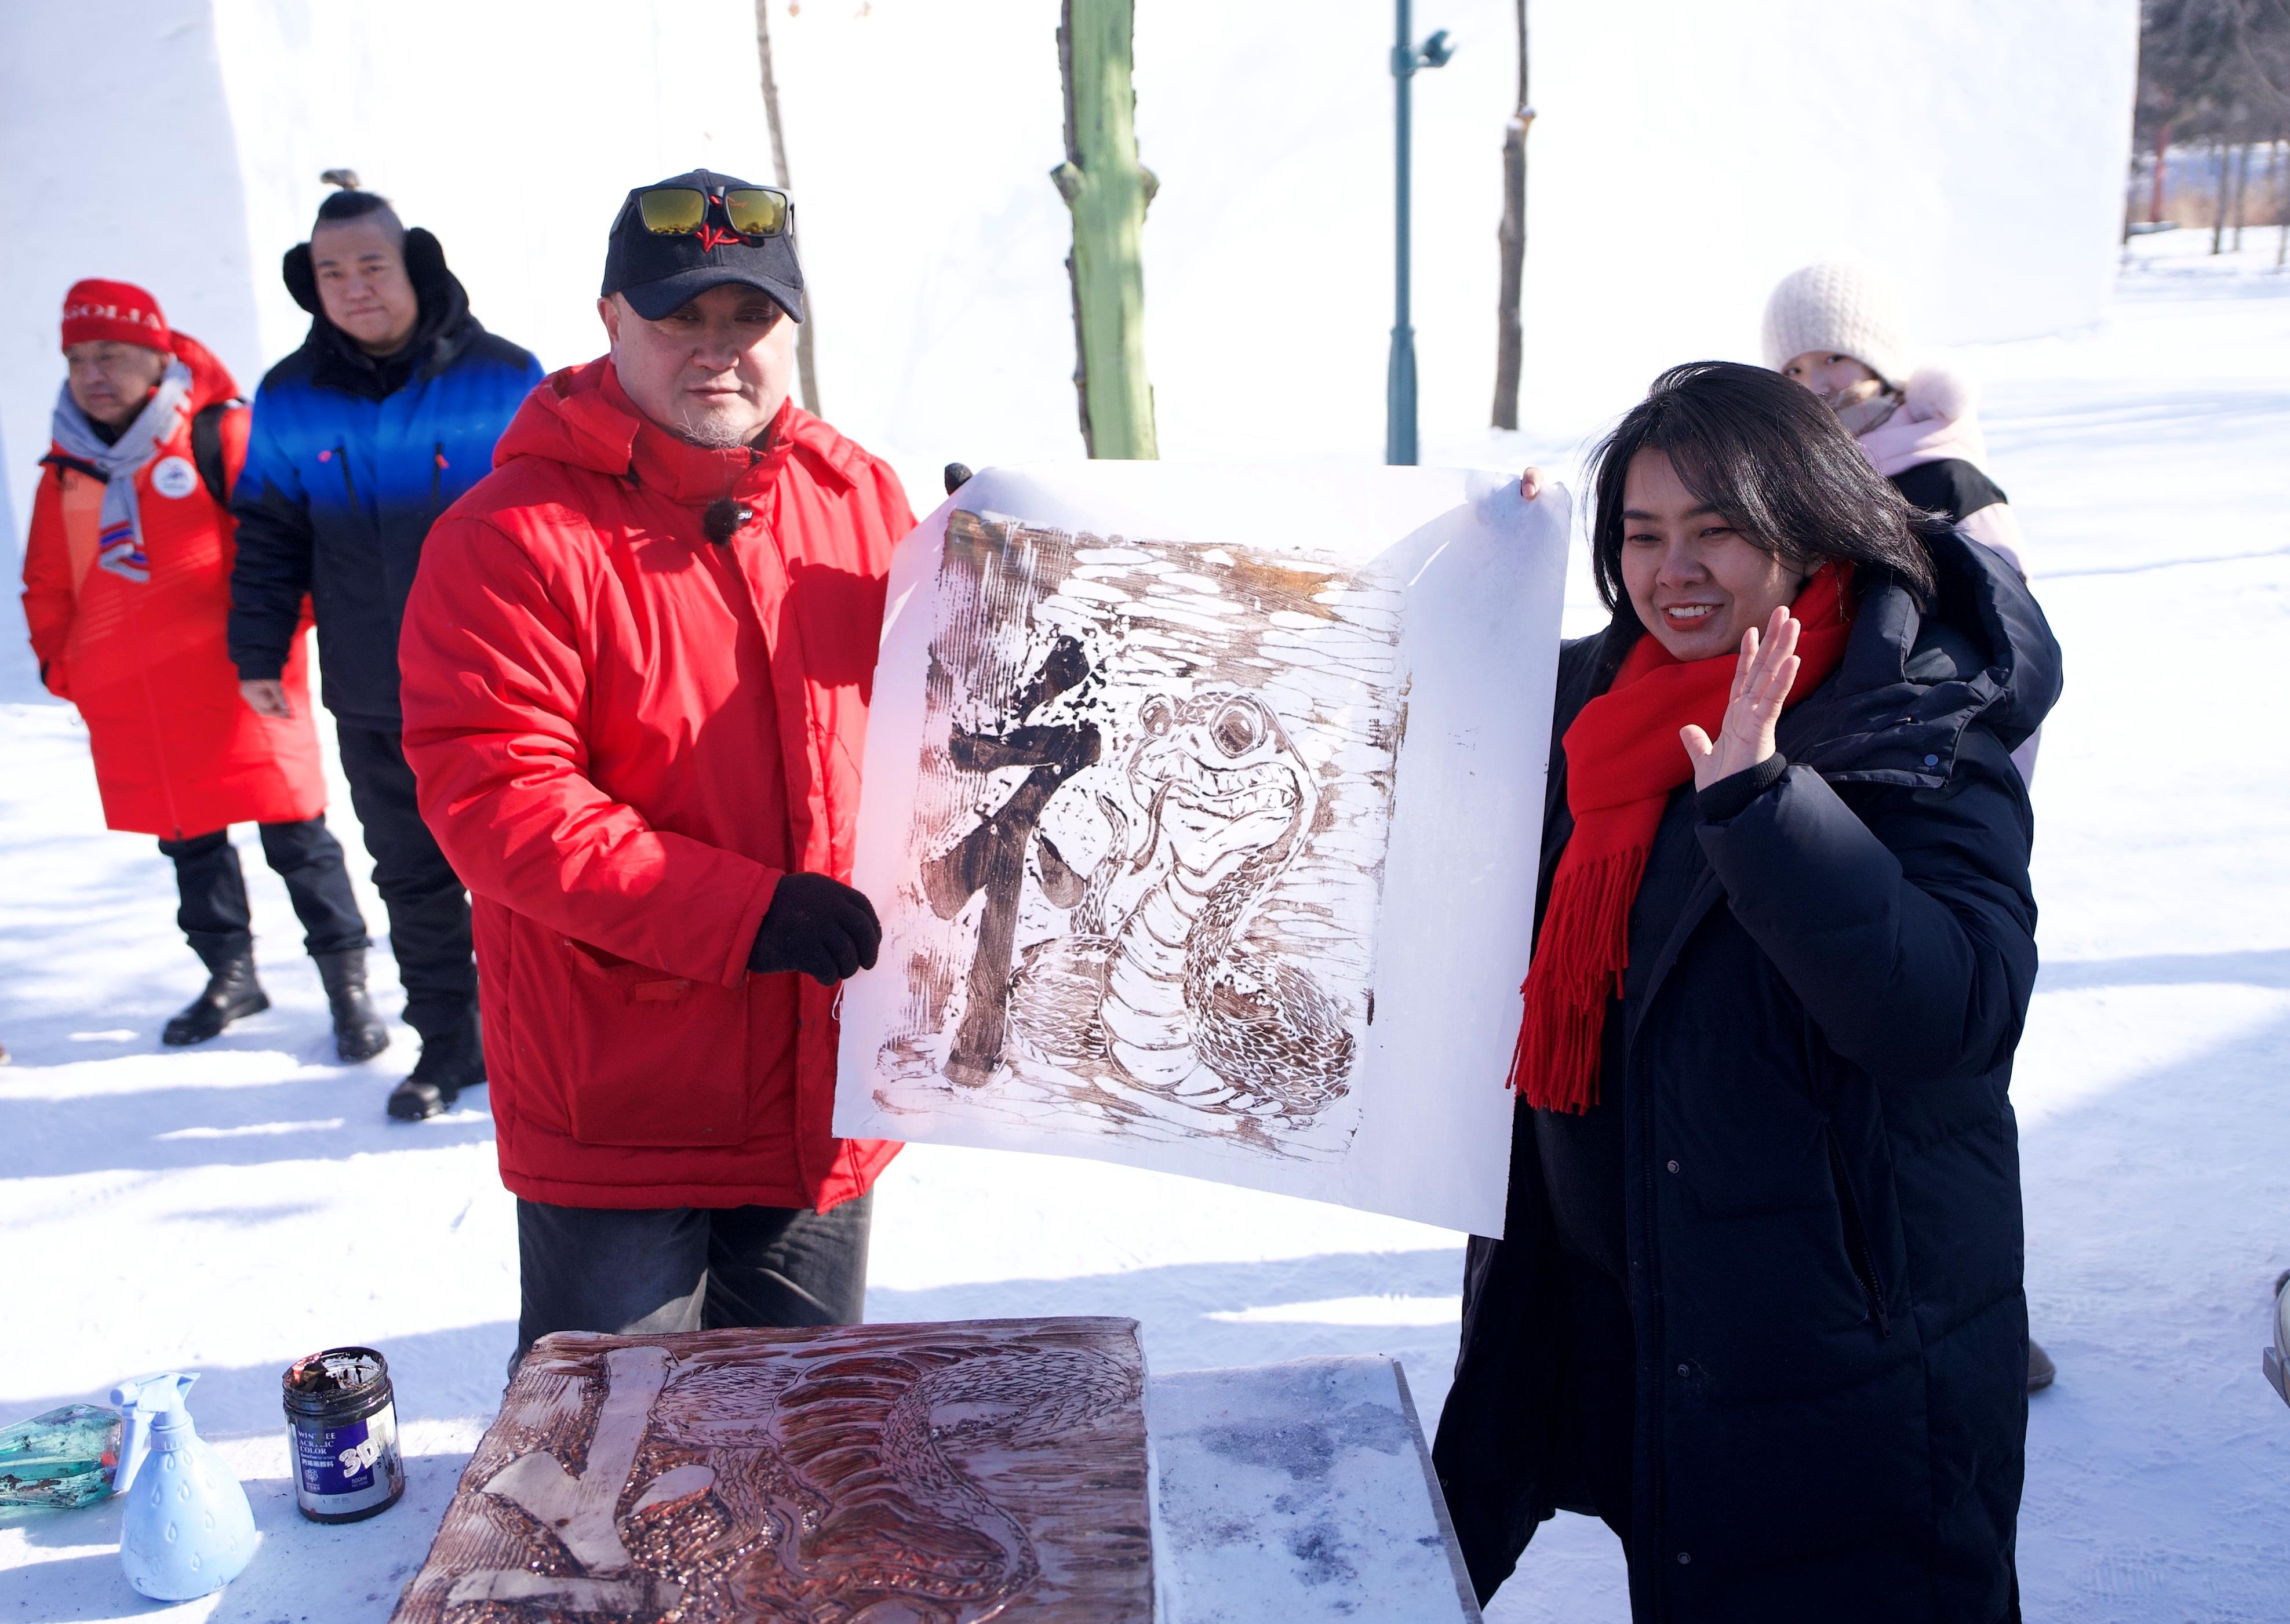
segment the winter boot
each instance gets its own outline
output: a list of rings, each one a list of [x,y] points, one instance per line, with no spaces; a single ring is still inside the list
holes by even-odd
[[[474,1011],[465,1023],[447,1032],[425,1037],[421,1052],[413,1071],[390,1093],[387,1108],[390,1117],[412,1122],[441,1115],[454,1104],[461,1090],[481,1086],[486,1082],[480,1019]]]
[[[270,1002],[257,979],[251,943],[243,939],[219,943],[199,943],[196,948],[211,973],[204,991],[166,1023],[161,1041],[168,1046],[185,1046],[211,1040],[236,1020],[267,1010]]]
[[[364,948],[355,948],[337,952],[312,955],[328,996],[338,1058],[348,1063],[359,1063],[370,1060],[388,1047],[390,1040],[386,1026],[371,1002],[366,988]]]
[[[2048,1388],[2056,1379],[2056,1368],[2052,1359],[2040,1345],[2030,1339],[2029,1345],[2029,1364],[2026,1386],[2028,1393],[2032,1395]]]

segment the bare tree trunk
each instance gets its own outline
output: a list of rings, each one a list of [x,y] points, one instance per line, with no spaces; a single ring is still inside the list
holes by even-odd
[[[2290,198],[2278,178],[2273,188],[2278,230],[2277,268],[2278,271],[2285,268],[2286,259],[2290,259]],[[2275,173],[2278,157],[2279,141],[2270,159],[2270,173]]]
[[[2152,182],[2150,212],[2150,223],[2159,223],[2163,219],[2166,194],[2166,177],[2170,127],[2166,120],[2158,130],[2155,145],[2155,168]]]
[[[761,81],[777,184],[782,190],[792,191],[782,126],[768,27],[769,0],[753,0]],[[804,318],[797,325],[797,344],[800,393],[804,409],[816,417],[821,414],[814,353],[814,302],[806,281]],[[790,210],[789,230],[794,231],[793,213]]]
[[[1529,104],[1529,47],[1526,0],[1516,0],[1518,72],[1517,109],[1506,126],[1503,146],[1503,209],[1499,232],[1500,276],[1497,365],[1492,420],[1496,428],[1514,430],[1517,428],[1523,351],[1523,268],[1525,237],[1526,136],[1534,115]]]
[[[2243,228],[2246,216],[2250,143],[2245,140],[2238,148],[2234,198],[2233,249],[2238,253],[2242,246]]]
[[[2230,169],[2230,156],[2222,140],[2214,140],[2213,151],[2216,163],[2216,172],[2214,190],[2214,218],[2210,253],[2217,256],[2223,251]]]

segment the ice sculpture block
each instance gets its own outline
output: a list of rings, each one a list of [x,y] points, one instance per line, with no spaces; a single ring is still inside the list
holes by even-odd
[[[461,1478],[426,1562],[400,1598],[393,1624],[432,1624],[484,1616],[721,1624],[758,1619],[831,1624],[863,1618],[933,1620],[942,1624],[1145,1624],[1154,1614],[1142,1355],[1133,1320],[1058,1318],[624,1337],[559,1332],[534,1344]]]
[[[91,1503],[113,1493],[113,1472],[119,1458],[123,1420],[118,1412],[99,1406],[72,1404],[0,1429],[0,1504],[70,1508]]]
[[[1406,1620],[1412,1624],[1479,1624],[1480,1615],[1402,1367],[1385,1356],[1317,1357],[1246,1369],[1189,1371],[1157,1378],[1151,1396],[1157,1473],[1157,1557],[1176,1624],[1349,1624],[1355,1620]]]
[[[836,1132],[1080,1155],[1355,1205],[1493,1236],[1502,1227],[1512,1100],[1505,1089],[1530,941],[1569,516],[1563,489],[1525,504],[1513,476],[1417,468],[1284,470],[1107,462],[981,471],[894,552],[869,726],[854,879],[885,922],[880,964],[844,985]]]

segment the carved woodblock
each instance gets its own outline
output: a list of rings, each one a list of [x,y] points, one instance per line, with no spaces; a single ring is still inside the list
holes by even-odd
[[[696,1333],[648,1338],[556,1334],[534,1345],[464,1474],[426,1563],[402,1596],[392,1624],[532,1624],[572,1619],[668,1624],[984,1624],[988,1620],[1150,1620],[1153,1593],[1141,1350],[1132,1320],[1071,1318]]]

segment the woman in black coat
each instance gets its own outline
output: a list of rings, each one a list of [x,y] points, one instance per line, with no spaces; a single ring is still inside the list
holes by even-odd
[[[2016,1128],[2006,1086],[2036,970],[2029,797],[2009,757],[2059,694],[2060,652],[2016,570],[1899,496],[1812,394],[1766,370],[1707,362],[1667,372],[1599,449],[1591,543],[1610,628],[1562,650],[1544,819],[1536,958],[1520,1045],[1506,1235],[1469,1243],[1461,1356],[1434,1455],[1481,1599],[1507,1579],[1538,1524],[1560,1508],[1601,1516],[1625,1542],[1636,1620],[1998,1621],[2019,1617],[2013,1550],[2024,1454],[2026,1341]],[[1618,834],[1616,759],[1660,772],[1634,834]]]

